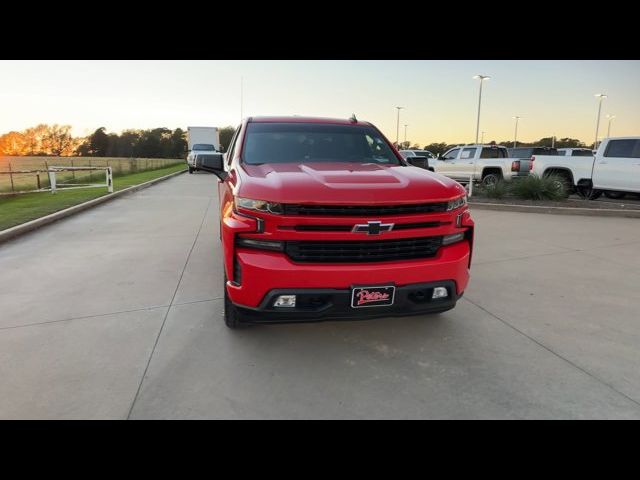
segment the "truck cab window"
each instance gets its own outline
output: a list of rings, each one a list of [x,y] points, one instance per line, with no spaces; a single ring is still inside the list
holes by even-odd
[[[611,140],[608,145],[604,156],[607,157],[630,158],[640,158],[640,141],[633,139],[622,139],[620,140]]]
[[[457,156],[459,149],[454,149],[444,154],[443,158],[444,160],[448,160],[455,159]]]
[[[461,159],[465,159],[474,158],[475,156],[476,148],[464,148],[461,155]]]
[[[506,158],[504,149],[497,148],[483,147],[481,153],[480,158],[482,159],[493,158]]]
[[[592,157],[593,155],[592,151],[588,150],[573,150],[571,154],[571,156],[579,156]],[[565,155],[566,155],[566,153],[562,153]]]

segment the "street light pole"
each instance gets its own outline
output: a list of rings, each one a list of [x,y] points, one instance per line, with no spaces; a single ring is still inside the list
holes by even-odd
[[[599,103],[597,119],[596,128],[595,138],[594,149],[597,149],[598,145],[598,138],[599,126],[601,114],[601,110],[602,100],[607,97],[607,95],[600,93],[599,94],[595,94],[594,96],[599,99]]]
[[[606,118],[608,118],[608,123],[607,138],[611,137],[610,136],[611,122],[617,116],[613,115],[606,115]]]
[[[406,123],[404,126],[404,141],[405,145],[407,141],[407,129],[408,125]]]
[[[513,116],[512,118],[516,120],[515,123],[514,142],[513,148],[516,148],[517,146],[517,139],[518,125],[519,119],[522,117],[518,116]]]
[[[398,106],[394,107],[397,109],[397,126],[396,145],[398,148],[399,144],[399,126],[400,110],[404,108],[405,107]]]
[[[482,89],[483,81],[491,78],[489,76],[481,75],[476,75],[472,78],[477,79],[481,80],[480,81],[479,93],[479,97],[477,117],[477,124],[475,142],[477,145],[478,141],[479,132],[480,114],[481,107]]]

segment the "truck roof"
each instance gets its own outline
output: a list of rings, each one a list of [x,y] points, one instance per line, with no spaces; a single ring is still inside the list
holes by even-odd
[[[607,140],[639,140],[640,138],[640,136],[625,136],[623,137],[609,137],[601,140],[601,142],[603,142]]]
[[[355,120],[355,122],[349,119],[320,117],[296,116],[255,116],[247,118],[247,122],[266,123],[305,123],[328,124],[351,125],[370,126],[369,122]]]
[[[485,144],[465,144],[463,145],[458,145],[455,147],[451,147],[454,148],[476,148],[480,147],[487,148],[508,148],[501,145]]]

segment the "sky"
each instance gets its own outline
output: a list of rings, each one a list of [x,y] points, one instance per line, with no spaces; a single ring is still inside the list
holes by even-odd
[[[471,143],[475,140],[479,82],[471,77],[477,74],[492,76],[483,86],[480,126],[485,142],[514,140],[514,116],[519,116],[518,141],[530,141],[549,136],[578,138],[588,143],[594,141],[598,106],[596,92],[609,95],[603,102],[599,137],[607,134],[607,113],[616,116],[611,125],[611,136],[640,135],[640,61],[498,61],[494,60],[410,61],[108,61],[78,61],[0,61],[0,133],[23,129],[41,123],[72,124],[74,135],[85,136],[103,125],[109,132],[157,127],[218,126],[237,125],[241,117],[240,85],[242,77],[242,115],[310,115],[348,118],[355,112],[358,119],[373,122],[392,141],[396,140],[397,106],[401,106],[399,141],[405,141],[404,125],[408,125],[406,140],[423,145],[434,142]]]

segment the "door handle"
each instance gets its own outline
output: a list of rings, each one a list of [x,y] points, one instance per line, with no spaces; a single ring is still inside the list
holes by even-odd
[[[601,162],[598,163],[600,164],[607,164],[609,163],[605,161],[601,161]]]

